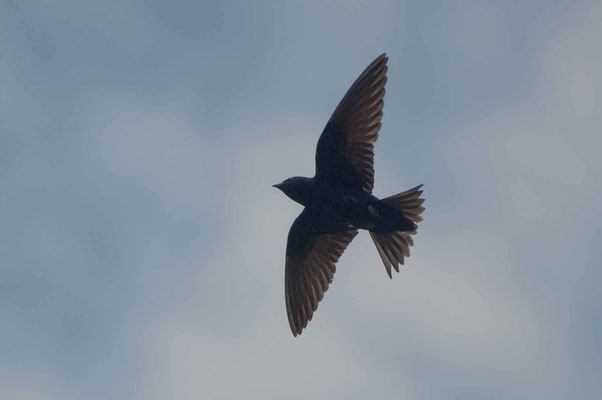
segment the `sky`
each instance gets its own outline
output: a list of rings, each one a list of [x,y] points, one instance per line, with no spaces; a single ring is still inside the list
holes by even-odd
[[[601,287],[602,121],[602,4],[597,1],[326,1],[33,1],[0,0],[0,399],[355,399],[378,398],[429,399],[596,399],[602,397],[602,298]],[[284,299],[284,255],[288,229],[302,208],[270,185],[294,175],[313,176],[315,144],[329,116],[352,82],[375,57],[386,51],[390,58],[383,124],[375,150],[375,196],[385,197],[423,183],[426,212],[405,267],[389,281],[374,245],[363,231],[340,258],[334,281],[307,329],[295,339],[288,328]]]

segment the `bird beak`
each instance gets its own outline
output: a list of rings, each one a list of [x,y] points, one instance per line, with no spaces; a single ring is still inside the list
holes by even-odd
[[[271,186],[279,189],[280,189],[281,185],[282,184],[275,184]]]

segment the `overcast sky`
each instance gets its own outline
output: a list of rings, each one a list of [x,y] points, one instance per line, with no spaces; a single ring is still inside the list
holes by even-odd
[[[0,1],[0,398],[5,399],[393,399],[596,399],[602,397],[602,295],[601,288],[602,120],[602,4],[598,1],[432,1],[226,2],[192,1]],[[289,226],[302,208],[270,186],[292,175],[313,175],[315,145],[325,123],[350,84],[374,58],[386,50],[390,58],[383,126],[376,148],[376,196],[384,197],[424,183],[425,215],[406,266],[389,281],[374,245],[363,231],[340,259],[335,279],[308,328],[296,339],[289,330],[284,303],[284,254]]]

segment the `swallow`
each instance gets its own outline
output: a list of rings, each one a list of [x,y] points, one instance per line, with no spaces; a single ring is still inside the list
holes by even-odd
[[[307,326],[334,277],[335,266],[345,249],[361,229],[368,231],[384,264],[388,276],[392,279],[392,270],[399,272],[399,267],[410,254],[409,247],[413,245],[412,236],[416,234],[424,210],[421,185],[395,195],[381,199],[372,194],[374,183],[374,147],[381,125],[387,76],[387,57],[385,53],[375,59],[356,80],[340,102],[325,127],[318,141],[315,157],[315,177],[291,177],[278,184],[273,185],[294,201],[303,205],[304,209],[291,226],[287,241],[285,265],[285,301],[289,325],[294,336],[300,335]]]

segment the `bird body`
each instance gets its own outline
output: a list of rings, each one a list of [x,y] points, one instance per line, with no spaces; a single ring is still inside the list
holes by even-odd
[[[315,178],[301,177],[294,177],[274,186],[281,190],[290,198],[298,203],[315,210],[315,213],[326,216],[329,218],[348,222],[356,228],[374,231],[398,231],[403,230],[410,231],[416,229],[415,225],[398,210],[369,193],[351,188],[341,188],[328,182],[324,182]]]
[[[279,189],[293,200],[303,205],[304,209],[291,226],[287,241],[285,275],[285,300],[289,324],[294,335],[298,335],[307,325],[333,278],[336,269],[335,265],[345,249],[361,228],[369,231],[388,274],[392,278],[392,268],[399,272],[399,267],[409,255],[409,247],[413,245],[412,235],[416,234],[418,222],[422,220],[423,204],[421,185],[401,193],[380,200],[371,193],[374,184],[373,147],[380,131],[388,60],[385,53],[370,64],[355,82],[341,101],[321,134],[316,151],[316,172],[314,177],[293,177],[273,186]]]

